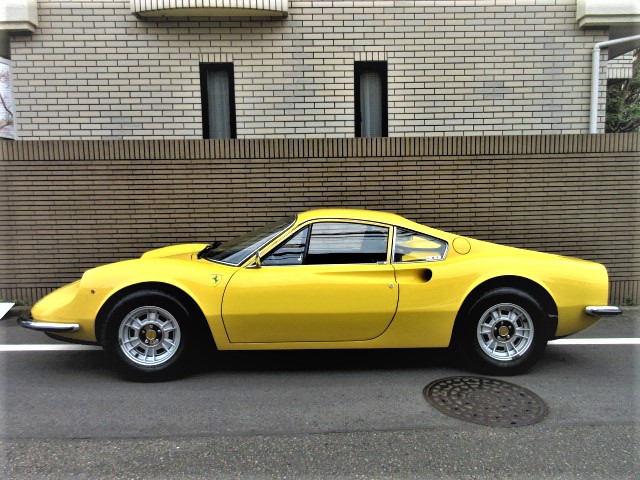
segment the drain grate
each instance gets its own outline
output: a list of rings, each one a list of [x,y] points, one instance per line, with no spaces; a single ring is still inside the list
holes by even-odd
[[[536,423],[543,419],[548,413],[548,407],[542,399],[530,390],[508,382],[484,377],[464,376],[457,376],[440,379],[432,382],[424,388],[423,393],[427,401],[442,413],[455,418],[486,426],[509,427],[524,426]]]

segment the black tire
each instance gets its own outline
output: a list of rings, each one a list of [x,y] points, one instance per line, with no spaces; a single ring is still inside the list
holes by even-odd
[[[102,345],[105,352],[118,371],[131,380],[147,382],[162,381],[176,378],[184,374],[192,351],[191,345],[194,339],[189,311],[175,298],[161,291],[146,290],[134,293],[125,297],[114,306],[108,315],[102,331]]]
[[[463,358],[471,369],[487,374],[496,375],[515,375],[525,372],[537,362],[544,352],[549,337],[547,317],[539,303],[529,293],[513,288],[499,288],[490,291],[481,296],[471,307],[463,320],[462,328],[459,334],[459,346]]]

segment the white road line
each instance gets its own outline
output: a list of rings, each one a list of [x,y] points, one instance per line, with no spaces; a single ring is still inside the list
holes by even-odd
[[[566,339],[562,339],[551,341],[550,340],[549,345],[640,345],[640,338],[580,338],[574,339],[568,338]]]
[[[21,345],[0,345],[0,352],[21,352],[66,351],[78,351],[99,350],[101,347],[88,345],[70,345],[62,344],[58,345],[54,344],[23,344]]]
[[[13,307],[14,303],[8,302],[0,302],[0,319],[2,319],[9,310]]]

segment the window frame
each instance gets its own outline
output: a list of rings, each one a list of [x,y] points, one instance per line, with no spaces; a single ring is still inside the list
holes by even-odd
[[[309,247],[309,242],[311,231],[311,225],[307,223],[297,230],[292,233],[261,257],[261,267],[296,266],[300,266],[305,265],[304,261]],[[302,263],[296,264],[272,264],[264,263],[268,258],[278,250],[286,245],[294,238],[306,229],[308,229],[308,232],[306,236],[305,245],[302,254]]]
[[[209,132],[209,100],[208,77],[209,73],[214,72],[219,72],[223,71],[227,73],[229,82],[229,93],[230,135],[230,139],[237,139],[236,126],[235,84],[234,81],[234,67],[232,62],[200,62],[200,81],[202,120],[202,131],[204,139],[211,139]]]
[[[381,137],[388,137],[388,61],[354,61],[354,125],[355,137],[360,138],[369,138],[367,137],[362,137],[361,125],[362,119],[360,92],[361,87],[360,82],[360,74],[368,72],[373,72],[380,75],[381,81],[382,98],[381,101],[382,128]]]
[[[305,228],[309,228],[309,232],[307,236],[306,243],[303,255],[303,263],[290,265],[261,265],[261,268],[282,267],[313,267],[353,265],[391,265],[391,260],[390,253],[393,247],[392,243],[395,236],[394,226],[382,223],[372,222],[353,219],[318,219],[308,221],[298,226],[299,227],[260,258],[265,258],[283,246]],[[321,223],[346,223],[364,225],[368,225],[387,229],[387,236],[386,257],[384,262],[350,263],[307,264],[306,260],[313,231],[313,225]]]
[[[449,242],[442,239],[429,234],[417,231],[404,227],[400,227],[393,225],[393,237],[391,253],[390,257],[390,261],[392,265],[406,265],[418,263],[431,263],[440,262],[444,261],[447,257],[449,250]],[[397,233],[398,229],[400,229],[419,235],[425,236],[435,240],[441,242],[445,245],[445,249],[440,259],[424,260],[414,260],[403,262],[395,262],[395,257],[397,237]]]

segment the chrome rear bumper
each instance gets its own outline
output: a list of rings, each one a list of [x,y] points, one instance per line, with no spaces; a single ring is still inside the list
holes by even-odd
[[[614,306],[589,306],[585,308],[585,314],[596,317],[610,316],[614,316],[622,314],[622,310],[618,307]]]
[[[42,322],[34,321],[30,315],[29,316],[21,315],[17,321],[19,325],[25,328],[33,330],[53,333],[68,332],[77,332],[79,329],[79,324],[62,323]]]

